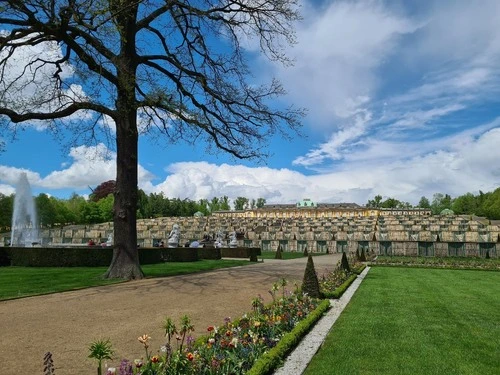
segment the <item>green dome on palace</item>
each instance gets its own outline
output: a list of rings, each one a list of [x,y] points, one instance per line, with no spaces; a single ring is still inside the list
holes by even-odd
[[[441,215],[454,215],[454,211],[453,211],[450,209],[445,209],[441,211],[440,214]]]
[[[296,206],[300,208],[301,207],[317,207],[317,204],[311,200],[309,199],[304,199],[298,202],[297,202]]]

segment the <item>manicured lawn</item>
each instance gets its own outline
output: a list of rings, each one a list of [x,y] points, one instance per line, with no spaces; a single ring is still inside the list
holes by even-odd
[[[403,268],[374,267],[370,271],[351,301],[335,324],[326,341],[307,369],[306,375],[326,374],[403,374],[422,375],[437,374],[442,375],[457,374],[500,374],[500,272]]]
[[[59,268],[55,267],[0,267],[0,300],[3,300],[26,296],[51,293],[121,282],[124,280],[104,280],[101,277],[107,269],[106,267],[63,267]],[[246,260],[202,260],[195,262],[172,262],[141,266],[147,277],[162,277],[213,270],[219,268],[224,268],[251,264]]]
[[[303,258],[304,256],[303,252],[292,252],[286,251],[288,252],[282,251],[283,256],[283,260],[294,259],[299,258]],[[262,255],[258,256],[259,259],[275,259],[276,252],[274,251],[261,251]],[[325,253],[312,253],[313,256],[316,256],[325,255]]]

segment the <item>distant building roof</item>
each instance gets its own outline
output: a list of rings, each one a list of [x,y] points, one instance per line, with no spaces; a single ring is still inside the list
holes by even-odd
[[[262,207],[264,209],[285,209],[306,208],[323,208],[346,209],[359,209],[363,207],[355,203],[316,203],[309,199],[305,199],[295,204],[267,204]]]

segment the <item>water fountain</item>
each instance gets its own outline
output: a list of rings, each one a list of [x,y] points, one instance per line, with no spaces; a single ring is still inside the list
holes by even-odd
[[[31,246],[39,241],[38,234],[38,224],[34,200],[32,194],[30,185],[28,181],[26,173],[22,173],[16,186],[16,190],[14,202],[11,233],[11,246]]]

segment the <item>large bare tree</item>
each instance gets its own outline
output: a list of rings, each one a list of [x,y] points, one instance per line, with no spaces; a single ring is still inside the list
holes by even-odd
[[[138,139],[141,132],[172,141],[203,142],[211,150],[222,149],[237,158],[252,158],[264,155],[265,140],[277,131],[286,136],[290,130],[297,130],[302,113],[301,109],[271,107],[270,100],[284,93],[282,87],[275,79],[264,86],[252,81],[246,57],[250,53],[263,53],[267,58],[288,64],[284,49],[294,42],[293,23],[299,18],[297,0],[1,0],[0,5],[0,122],[4,131],[14,131],[27,123],[42,124],[53,131],[70,124],[76,135],[88,141],[95,140],[102,131],[115,140],[117,169],[114,211],[114,257],[105,277],[142,278],[143,274],[138,261],[136,221],[138,174]]]

